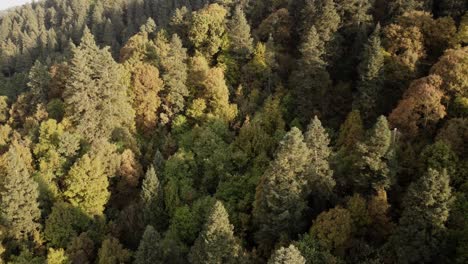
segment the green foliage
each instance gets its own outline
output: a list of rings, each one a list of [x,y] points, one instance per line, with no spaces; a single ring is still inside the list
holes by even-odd
[[[98,257],[97,264],[115,264],[124,263],[128,262],[131,258],[131,254],[128,250],[124,249],[117,239],[113,237],[105,239],[102,243],[101,247],[98,252]]]
[[[275,252],[271,257],[268,262],[268,264],[304,264],[307,262],[306,261],[299,251],[294,245],[291,245],[287,248],[282,247],[276,251]]]
[[[163,211],[164,199],[161,184],[152,165],[148,170],[143,181],[142,186],[141,192],[140,196],[144,207],[143,211],[146,223],[150,225],[155,225],[159,229],[164,228],[166,220],[166,216],[164,210]]]
[[[239,244],[233,233],[233,226],[229,223],[228,214],[222,203],[218,201],[214,205],[208,217],[200,234],[191,250],[189,258],[191,263],[240,263],[241,249]]]
[[[161,237],[157,231],[149,224],[146,228],[137,251],[135,254],[135,264],[149,264],[156,263],[162,261],[163,256],[163,252],[161,250]]]
[[[57,249],[49,248],[47,256],[47,264],[69,264],[70,262],[64,250],[65,249]]]
[[[2,179],[1,184],[0,198],[1,212],[3,222],[8,228],[8,235],[17,239],[25,239],[32,238],[40,229],[40,212],[38,200],[39,194],[38,185],[31,176],[30,171],[30,164],[27,164],[27,160],[23,155],[30,155],[29,150],[17,142],[13,142],[7,152],[1,156],[0,165],[0,171]]]

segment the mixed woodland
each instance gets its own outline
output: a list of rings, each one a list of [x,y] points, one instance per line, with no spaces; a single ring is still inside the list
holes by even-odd
[[[17,264],[144,264],[167,263],[216,264],[252,263],[285,264],[352,264],[468,263],[468,2],[464,0],[42,0],[0,12],[0,263]]]

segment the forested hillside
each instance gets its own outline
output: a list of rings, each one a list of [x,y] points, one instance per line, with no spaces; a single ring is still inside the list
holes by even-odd
[[[188,263],[197,264],[263,263],[274,264],[351,264],[468,263],[468,1],[461,0],[44,0],[0,13],[0,263],[23,264],[121,264]]]

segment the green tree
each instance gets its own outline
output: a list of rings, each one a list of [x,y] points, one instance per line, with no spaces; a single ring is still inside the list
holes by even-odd
[[[359,172],[355,183],[359,186],[364,187],[366,191],[371,187],[377,189],[380,187],[388,188],[392,182],[391,175],[387,161],[387,154],[389,153],[392,143],[392,133],[389,128],[388,120],[382,115],[367,134],[363,142],[358,143],[356,147],[356,152],[358,159],[358,161],[356,165]]]
[[[40,61],[36,61],[34,65],[31,69],[29,73],[28,80],[29,78],[28,84],[27,84],[33,96],[33,104],[43,103],[47,100],[48,88],[51,78],[47,66],[43,65]]]
[[[243,10],[240,5],[235,7],[233,15],[228,24],[228,32],[230,49],[237,55],[244,59],[248,58],[248,56],[252,53],[253,49],[253,40],[251,36],[251,29],[246,18]]]
[[[389,242],[390,248],[399,263],[417,263],[426,262],[434,259],[440,253],[441,240],[449,214],[449,210],[452,199],[451,190],[449,183],[449,177],[445,170],[441,172],[431,169],[429,169],[426,174],[410,185],[404,200],[404,210],[400,219],[396,232],[390,237]]]
[[[190,257],[190,262],[196,264],[207,263],[211,264],[220,263],[240,263],[241,253],[240,244],[234,236],[234,228],[229,222],[228,213],[221,202],[217,201],[214,205],[210,213],[200,234],[191,250]]]
[[[65,249],[56,249],[50,248],[48,249],[47,260],[47,264],[69,264],[70,262],[70,261],[64,250]]]
[[[364,119],[371,122],[383,111],[379,107],[381,100],[384,78],[383,74],[384,66],[384,51],[381,45],[380,36],[380,25],[377,25],[374,31],[367,42],[361,55],[361,61],[358,69],[359,73],[358,95],[355,102],[356,107],[364,114]]]
[[[226,46],[227,42],[227,36],[226,32],[227,28],[225,18],[227,14],[227,10],[223,7],[217,4],[211,4],[200,10],[193,13],[191,27],[189,33],[189,39],[196,49],[202,53],[208,60]]]
[[[309,167],[307,171],[307,180],[310,187],[310,191],[315,195],[316,193],[325,198],[332,194],[335,185],[335,181],[333,178],[333,172],[330,167],[328,160],[332,152],[330,146],[330,140],[328,135],[317,116],[315,116],[310,123],[305,134],[304,139],[310,151]]]
[[[60,248],[65,248],[69,244],[72,239],[76,237],[82,232],[86,231],[90,223],[90,219],[78,208],[74,207],[68,203],[60,202],[56,202],[50,214],[45,222],[45,227],[44,234],[45,238],[49,241],[52,246]]]
[[[297,114],[303,121],[307,120],[312,116],[318,114],[323,113],[326,107],[326,101],[324,98],[332,83],[329,75],[326,69],[326,64],[321,57],[324,55],[324,43],[321,39],[314,25],[307,33],[300,48],[301,58],[298,63],[299,65],[297,70],[292,74],[291,85],[293,88],[293,93],[297,103]]]
[[[67,82],[64,94],[65,98],[66,114],[75,126],[78,133],[84,136],[84,138],[92,142],[102,137],[109,138],[114,129],[120,127],[132,128],[132,122],[134,119],[134,113],[131,107],[127,93],[127,88],[122,81],[122,72],[120,67],[113,59],[110,53],[105,49],[98,48],[91,33],[86,28],[80,46],[74,49],[69,70],[70,76]]]
[[[143,210],[146,224],[154,225],[158,229],[164,228],[166,221],[166,216],[164,210],[164,200],[162,187],[160,182],[157,176],[153,166],[151,166],[146,173],[145,177],[142,184],[141,194],[141,199],[144,207]]]
[[[337,141],[337,145],[342,148],[349,150],[355,147],[355,144],[359,141],[364,137],[364,133],[363,122],[361,118],[360,110],[352,110],[348,115],[344,123],[341,125]]]
[[[340,250],[346,247],[346,243],[351,239],[353,231],[353,222],[351,214],[349,210],[338,206],[334,208],[320,214],[314,221],[312,226],[310,230],[310,234],[319,241],[320,244],[324,249],[332,251],[336,250]]]
[[[187,61],[187,51],[183,46],[180,38],[175,33],[172,37],[170,42],[165,41],[164,38],[159,37],[156,41],[156,46],[163,46],[160,52],[157,52],[159,63],[159,68],[161,71],[161,75],[164,82],[164,91],[162,95],[163,100],[162,105],[163,113],[161,113],[161,123],[166,124],[172,120],[173,116],[184,110],[186,104],[185,100],[189,95],[189,91],[186,85],[188,72]]]
[[[259,245],[266,254],[270,251],[279,239],[288,240],[291,235],[295,234],[302,229],[302,219],[304,211],[307,207],[305,203],[303,193],[306,183],[302,175],[305,171],[309,162],[310,150],[303,141],[304,139],[300,130],[296,128],[292,128],[286,135],[281,142],[274,159],[270,164],[270,166],[264,174],[257,188],[253,212],[254,222],[257,228],[255,235],[256,240]]]
[[[161,237],[159,233],[149,224],[146,228],[137,251],[135,254],[135,264],[149,264],[158,263],[163,261],[163,253],[161,249]]]
[[[305,264],[306,262],[305,258],[301,255],[301,252],[293,245],[291,245],[287,248],[281,247],[281,248],[274,252],[274,253],[268,261],[268,264]]]
[[[115,264],[126,263],[130,261],[131,257],[131,253],[121,245],[119,241],[115,237],[106,238],[102,243],[101,247],[98,252],[98,257],[97,264]]]
[[[0,174],[2,178],[0,196],[0,200],[2,219],[8,228],[8,235],[18,239],[29,239],[39,231],[41,227],[39,222],[40,218],[40,212],[38,200],[39,194],[38,185],[31,176],[30,171],[30,166],[24,158],[22,152],[29,152],[29,150],[22,146],[17,142],[12,142],[7,153],[1,155],[0,166]]]
[[[72,165],[69,174],[65,176],[64,183],[65,189],[64,196],[72,205],[78,207],[90,216],[103,214],[104,208],[110,196],[108,189],[109,183],[104,161],[98,156],[86,154]]]

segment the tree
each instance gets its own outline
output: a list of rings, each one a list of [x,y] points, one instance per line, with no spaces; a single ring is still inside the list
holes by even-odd
[[[326,107],[326,103],[324,97],[332,83],[329,75],[326,69],[326,65],[322,58],[324,54],[324,47],[325,43],[321,40],[319,35],[314,26],[307,33],[301,46],[300,51],[302,56],[299,62],[298,61],[299,66],[297,70],[293,72],[291,82],[294,96],[297,102],[297,109],[298,115],[304,120],[308,120],[312,115],[323,114]]]
[[[291,245],[287,248],[281,247],[281,248],[274,252],[274,253],[271,257],[268,262],[268,264],[304,264],[307,262],[306,261],[299,250],[293,245]]]
[[[191,27],[189,33],[189,39],[196,49],[202,53],[208,60],[212,58],[212,56],[219,52],[219,50],[224,48],[226,44],[226,24],[225,19],[227,12],[225,8],[217,4],[211,4],[200,10],[193,13]]]
[[[45,222],[45,227],[44,234],[45,238],[49,241],[51,245],[60,248],[65,248],[69,244],[72,239],[76,237],[82,232],[86,231],[90,223],[90,219],[78,208],[74,207],[70,204],[62,202],[56,202],[50,214]]]
[[[146,228],[137,251],[135,255],[135,264],[151,264],[161,262],[163,261],[163,253],[161,249],[161,237],[159,233],[149,224]]]
[[[89,154],[85,154],[72,166],[67,176],[65,176],[64,183],[65,187],[64,196],[72,205],[77,207],[90,216],[96,215],[99,216],[103,214],[104,208],[110,196],[108,189],[109,184],[108,177],[106,173],[105,164],[99,156],[90,156]]]
[[[303,31],[307,32],[312,26],[316,28],[318,36],[323,43],[327,43],[332,40],[334,35],[338,29],[341,22],[341,19],[339,15],[335,4],[333,0],[307,0],[303,11],[304,21]]]
[[[49,248],[47,256],[47,264],[69,264],[70,262],[70,261],[65,253],[64,249],[60,248],[61,249],[57,249]]]
[[[382,112],[378,107],[380,102],[384,79],[383,75],[384,65],[384,51],[381,45],[380,36],[380,25],[377,25],[374,31],[370,37],[361,55],[361,61],[358,69],[360,77],[359,79],[357,100],[355,102],[356,107],[365,115],[364,117],[366,121],[371,121]]]
[[[357,181],[357,185],[366,188],[372,187],[378,189],[379,187],[388,188],[391,182],[391,177],[389,169],[386,159],[392,143],[392,135],[387,120],[384,116],[378,118],[376,123],[367,134],[364,141],[357,144],[356,149],[359,159],[356,165],[358,167],[359,173]]]
[[[468,47],[456,49],[451,49],[447,50],[443,56],[439,60],[431,69],[430,73],[441,77],[443,82],[440,88],[449,95],[455,97],[468,97],[468,58]]]
[[[415,10],[418,10],[422,8],[422,1],[414,0],[408,0],[410,1],[402,0],[393,0],[391,1],[390,1],[388,5],[389,5],[390,17],[396,17],[407,12]]]
[[[468,5],[466,1],[460,0],[444,0],[440,1],[439,6],[440,11],[439,12],[441,16],[450,16],[455,18],[460,16],[463,15],[464,10],[468,10]]]
[[[138,129],[146,134],[151,133],[156,127],[158,119],[158,110],[161,104],[161,100],[158,93],[163,89],[163,82],[159,77],[159,72],[157,68],[151,65],[144,63],[138,63],[132,67],[131,72],[132,75],[131,82],[134,97],[133,104],[136,114],[136,124]]]
[[[315,195],[316,193],[320,195],[324,198],[326,198],[331,194],[336,183],[332,176],[333,172],[330,168],[328,160],[332,152],[329,146],[330,142],[328,135],[317,116],[315,116],[310,123],[304,136],[305,142],[310,150],[310,164],[307,173],[307,180],[310,187],[310,191]]]
[[[209,67],[208,62],[204,57],[197,56],[192,59],[190,76],[192,76],[191,84],[196,90],[195,99],[192,105],[188,110],[188,115],[199,120],[219,119],[228,122],[232,121],[237,115],[237,105],[229,103],[229,90],[225,82],[223,69],[219,67],[211,68]]]
[[[252,53],[253,49],[253,40],[251,36],[251,30],[250,26],[240,5],[235,7],[234,12],[231,19],[228,24],[228,28],[229,44],[232,51],[243,59],[246,59]]]
[[[22,146],[17,142],[11,142],[8,152],[1,156],[0,165],[0,174],[2,178],[0,197],[0,201],[2,218],[8,228],[8,235],[20,240],[21,239],[27,240],[37,233],[41,227],[39,222],[41,213],[39,207],[38,201],[39,195],[38,185],[31,176],[30,171],[30,164],[27,164],[27,159],[24,159],[24,153],[28,154],[29,150]]]
[[[123,248],[123,247],[117,239],[112,237],[105,239],[102,243],[101,247],[98,252],[98,257],[97,264],[117,264],[124,263],[128,262],[131,258],[131,254],[128,250]]]
[[[353,222],[351,214],[349,210],[338,206],[334,208],[320,214],[314,221],[312,226],[310,230],[310,234],[318,240],[321,246],[328,250],[333,250],[340,249],[344,248],[346,243],[350,240],[353,230]]]
[[[162,45],[167,51],[158,53],[159,63],[161,74],[165,87],[162,96],[163,100],[162,105],[163,113],[161,113],[161,121],[164,125],[171,121],[172,117],[184,110],[185,104],[185,100],[189,93],[186,83],[187,79],[187,50],[183,47],[181,39],[177,35],[173,35],[171,41],[168,43],[160,38],[156,40],[156,45]]]
[[[389,247],[399,263],[419,263],[428,261],[437,256],[440,251],[440,240],[445,228],[445,223],[448,218],[450,205],[452,200],[451,191],[449,184],[449,177],[446,171],[439,172],[438,170],[429,169],[426,174],[410,185],[404,200],[404,210],[400,219],[398,227],[395,233],[389,239]]]
[[[144,179],[142,184],[141,197],[142,202],[144,207],[143,211],[146,223],[154,226],[158,229],[164,228],[166,220],[166,216],[164,210],[164,200],[162,187],[160,182],[157,176],[153,166],[151,166],[147,171]]]
[[[310,151],[306,144],[303,141],[303,137],[301,132],[298,128],[293,128],[286,135],[280,143],[274,159],[264,174],[257,188],[255,199],[253,212],[254,222],[257,228],[255,235],[256,240],[266,254],[270,251],[279,239],[287,240],[293,235],[302,229],[302,217],[306,206],[303,193],[306,183],[301,174],[305,172],[309,161]]]
[[[34,65],[31,69],[28,78],[29,79],[28,86],[30,88],[30,92],[32,93],[34,98],[32,103],[35,104],[42,103],[46,101],[48,92],[48,87],[51,80],[51,77],[46,66],[43,65],[40,61],[36,61]]]
[[[206,263],[210,264],[221,263],[236,263],[240,262],[242,256],[240,245],[234,235],[234,228],[229,222],[228,214],[222,203],[217,200],[210,213],[200,234],[191,250],[189,258],[191,263],[197,264]]]
[[[65,98],[66,114],[75,126],[78,133],[84,136],[84,138],[91,142],[103,137],[109,138],[114,129],[120,127],[132,128],[132,122],[134,114],[127,96],[127,88],[122,82],[121,68],[113,59],[110,53],[105,49],[98,49],[91,33],[86,29],[79,47],[73,49],[73,56],[69,67],[70,76],[67,82],[64,94]]]
[[[355,144],[359,141],[364,137],[364,131],[363,124],[359,110],[352,110],[348,115],[344,123],[341,125],[339,135],[337,142],[337,145],[342,148],[349,150],[355,147]]]
[[[442,79],[437,75],[432,75],[413,81],[396,108],[392,112],[389,117],[389,119],[393,126],[397,127],[410,136],[416,136],[419,132],[421,128],[429,128],[436,123],[446,115],[445,107],[441,102],[444,95],[440,88],[442,84]]]

